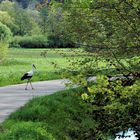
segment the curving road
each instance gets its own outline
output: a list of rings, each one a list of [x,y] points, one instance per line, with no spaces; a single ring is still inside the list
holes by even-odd
[[[57,91],[64,90],[65,88],[65,84],[67,80],[62,79],[60,80],[43,81],[41,82],[33,82],[32,85],[33,85],[35,89],[33,90],[31,89],[29,85],[28,84],[28,88],[30,89],[26,90],[25,89],[26,84],[10,85],[11,86],[0,87],[0,123],[4,121],[8,116],[8,115],[16,110],[20,107],[24,105],[26,103],[31,99],[36,96],[48,95],[52,94]]]
[[[57,91],[64,90],[65,88],[65,83],[69,81],[66,79],[57,79],[59,80],[44,81],[38,82],[34,82],[33,85],[33,87],[36,89],[32,90],[29,84],[28,87],[29,88],[31,89],[26,90],[25,89],[26,83],[24,84],[13,85],[2,87],[0,87],[0,122],[4,121],[4,120],[10,113],[15,111],[17,109],[25,104],[29,100],[36,96],[47,95],[52,94]],[[126,77],[122,76],[118,76],[120,77],[111,77],[110,80],[113,81],[117,79],[118,78],[124,79]],[[86,80],[91,81],[96,81],[96,76],[92,76],[94,77],[90,77]],[[132,78],[134,77],[129,77]]]

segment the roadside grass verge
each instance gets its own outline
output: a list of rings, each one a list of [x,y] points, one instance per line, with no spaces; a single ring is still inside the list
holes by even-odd
[[[72,89],[58,92],[55,94],[47,96],[39,97],[35,98],[30,101],[24,106],[19,109],[15,112],[10,115],[8,119],[4,122],[0,128],[0,139],[5,140],[11,140],[12,138],[18,140],[52,140],[54,139],[59,140],[83,140],[85,139],[92,140],[91,134],[93,129],[95,129],[96,123],[92,118],[90,115],[90,105],[83,102],[80,95],[84,92],[83,89]],[[50,137],[47,139],[45,138]]]

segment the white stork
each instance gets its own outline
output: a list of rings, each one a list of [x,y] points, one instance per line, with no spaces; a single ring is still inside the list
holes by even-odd
[[[31,79],[34,73],[36,68],[34,64],[32,64],[32,70],[24,74],[21,78],[21,80],[27,80],[27,84],[25,90],[27,90],[28,83],[30,83],[32,89],[34,89],[31,83]]]

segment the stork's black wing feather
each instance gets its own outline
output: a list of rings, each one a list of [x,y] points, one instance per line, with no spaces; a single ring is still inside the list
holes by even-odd
[[[28,74],[29,73],[25,73],[21,78],[21,80],[23,80],[27,78]]]
[[[33,76],[29,76],[28,73],[25,73],[21,78],[21,80],[29,79]]]

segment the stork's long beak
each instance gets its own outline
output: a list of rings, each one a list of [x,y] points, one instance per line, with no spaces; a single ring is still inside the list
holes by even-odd
[[[36,68],[36,66],[34,65],[35,70]]]
[[[36,69],[36,66],[33,64],[32,66]]]

